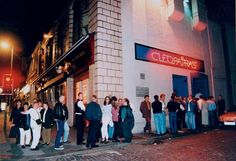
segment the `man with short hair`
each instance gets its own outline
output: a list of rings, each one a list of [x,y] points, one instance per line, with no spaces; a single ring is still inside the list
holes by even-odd
[[[188,129],[190,130],[194,130],[196,129],[195,116],[195,112],[196,108],[197,108],[195,103],[194,103],[192,95],[189,95],[188,98],[188,100],[186,104],[186,108],[185,121],[186,124]]]
[[[89,121],[89,125],[87,141],[86,147],[89,148],[94,148],[99,146],[97,145],[96,144],[96,135],[99,129],[99,126],[101,122],[102,116],[102,112],[100,106],[97,102],[97,96],[95,95],[92,96],[92,100],[87,106],[85,112],[85,118]]]
[[[142,103],[141,101],[140,108],[140,112],[142,113],[142,117],[145,119],[146,123],[145,127],[144,128],[144,132],[145,134],[148,129],[149,133],[151,133],[151,102],[149,100],[149,95],[145,95],[144,97],[144,101]]]
[[[214,97],[212,96],[210,96],[208,102],[207,100],[208,104],[208,110],[209,122],[209,126],[212,128],[216,127],[215,126],[215,115],[216,105],[214,99]]]
[[[63,150],[64,148],[61,141],[61,138],[63,134],[64,129],[64,125],[66,118],[67,116],[68,118],[68,111],[65,105],[65,95],[64,97],[63,95],[59,97],[59,101],[55,104],[54,111],[54,117],[56,121],[57,125],[57,133],[55,141],[55,148],[53,149],[58,150]]]
[[[177,132],[177,109],[181,108],[180,107],[180,103],[179,105],[176,101],[176,97],[177,96],[173,95],[172,94],[171,99],[168,103],[167,106],[169,114],[170,131],[171,134],[176,134]]]

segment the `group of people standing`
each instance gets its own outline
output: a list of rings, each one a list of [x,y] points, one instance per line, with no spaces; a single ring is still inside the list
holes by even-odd
[[[146,122],[146,124],[144,128],[144,132],[149,131],[147,132],[151,133],[151,111],[153,112],[154,122],[156,129],[157,135],[163,135],[167,133],[166,124],[166,116],[169,115],[169,123],[170,127],[169,132],[172,134],[177,134],[178,132],[182,132],[182,128],[186,128],[191,131],[194,131],[203,127],[207,127],[214,128],[217,123],[217,117],[225,113],[225,102],[221,95],[219,95],[217,103],[211,95],[209,98],[205,98],[201,95],[197,98],[195,98],[191,95],[188,96],[188,98],[184,97],[177,97],[175,93],[173,93],[170,100],[166,105],[165,100],[165,94],[160,94],[160,99],[158,95],[154,95],[154,102],[151,103],[148,95],[145,96],[143,102],[141,102],[140,109],[142,115]]]
[[[84,141],[84,131],[86,127],[86,122],[88,122],[88,133],[86,147],[91,148],[97,147],[96,143],[99,142],[99,138],[101,137],[101,143],[108,143],[110,139],[114,142],[120,142],[119,138],[124,138],[123,142],[131,142],[132,138],[132,130],[134,126],[134,118],[133,113],[127,98],[117,100],[115,96],[112,97],[106,96],[103,104],[101,107],[97,102],[97,96],[93,95],[90,102],[85,106],[83,99],[83,93],[79,92],[78,95],[78,100],[75,102],[74,107],[75,122],[77,131],[77,145],[85,144]],[[16,143],[21,145],[23,149],[30,145],[31,150],[39,150],[38,145],[41,137],[43,145],[50,145],[51,141],[51,130],[54,124],[56,123],[57,131],[54,148],[56,150],[64,150],[63,143],[71,143],[68,141],[69,133],[68,118],[69,114],[68,109],[65,103],[65,96],[60,96],[58,101],[55,105],[53,109],[50,108],[48,103],[35,99],[34,100],[31,106],[26,102],[22,105],[21,99],[16,101],[16,106],[12,109],[10,118],[11,126],[10,137],[16,138]]]
[[[101,143],[108,143],[110,139],[114,142],[120,142],[119,138],[125,137],[124,138],[123,142],[131,142],[132,138],[132,131],[134,124],[134,117],[129,102],[127,98],[117,100],[116,96],[111,97],[107,96],[105,98],[102,107],[97,102],[97,98],[94,94],[91,99],[92,101],[87,104],[86,108],[82,101],[82,93],[78,93],[78,99],[75,104],[76,125],[77,129],[77,144],[83,144],[83,136],[84,130],[85,124],[85,119],[89,121],[88,132],[86,147],[90,148],[97,147],[96,142],[99,142],[99,138],[101,137]]]

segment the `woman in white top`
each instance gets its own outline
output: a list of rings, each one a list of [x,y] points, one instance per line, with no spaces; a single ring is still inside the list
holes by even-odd
[[[101,143],[106,143],[110,142],[108,140],[108,126],[109,124],[112,128],[113,127],[112,116],[112,111],[111,113],[112,109],[111,100],[109,96],[106,96],[104,100],[104,103],[101,110],[102,110],[102,126],[101,130],[102,134],[102,139]]]

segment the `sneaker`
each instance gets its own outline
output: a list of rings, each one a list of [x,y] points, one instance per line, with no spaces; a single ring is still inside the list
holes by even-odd
[[[64,146],[62,145],[60,146],[58,147],[60,148],[64,148]]]
[[[60,150],[64,150],[64,148],[62,147],[56,147],[53,149],[60,151]]]

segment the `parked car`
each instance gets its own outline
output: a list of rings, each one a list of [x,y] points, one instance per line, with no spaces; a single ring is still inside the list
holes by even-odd
[[[224,114],[219,117],[219,121],[223,123],[224,125],[235,126],[236,126],[236,112],[229,112]]]

